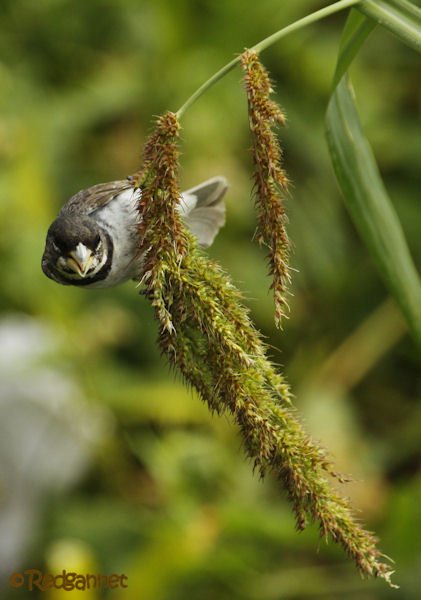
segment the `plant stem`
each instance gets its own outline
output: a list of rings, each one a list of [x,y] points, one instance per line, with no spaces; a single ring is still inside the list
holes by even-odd
[[[259,52],[267,48],[285,36],[308,25],[361,2],[361,0],[342,0],[308,15],[281,29],[263,40],[259,42],[250,49]],[[238,55],[218,71],[195,91],[175,114],[179,120],[189,107],[209,89],[221,79],[237,65],[241,59],[241,55]]]

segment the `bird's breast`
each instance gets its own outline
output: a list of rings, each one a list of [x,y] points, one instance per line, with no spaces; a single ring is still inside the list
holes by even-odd
[[[110,271],[105,281],[96,283],[94,287],[106,287],[113,286],[137,276],[139,268],[139,262],[137,254],[137,227],[139,223],[139,214],[136,207],[140,194],[139,190],[126,189],[104,206],[90,214],[109,235],[113,245],[113,258]]]

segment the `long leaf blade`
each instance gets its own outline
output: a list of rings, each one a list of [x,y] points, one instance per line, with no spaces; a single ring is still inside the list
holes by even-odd
[[[405,0],[365,0],[357,5],[358,9],[367,16],[373,19],[379,24],[387,28],[405,43],[419,52],[421,51],[421,9],[412,3]]]
[[[343,30],[342,35],[333,82],[333,90],[340,81],[346,72],[365,40],[376,25],[375,21],[366,17],[359,11],[352,9],[348,17]]]
[[[347,207],[362,238],[376,260],[382,276],[403,312],[413,335],[421,347],[421,283],[413,262],[398,218],[385,189],[371,148],[364,135],[354,101],[353,91],[345,76],[337,86],[330,100],[327,113],[327,139],[333,164]]]

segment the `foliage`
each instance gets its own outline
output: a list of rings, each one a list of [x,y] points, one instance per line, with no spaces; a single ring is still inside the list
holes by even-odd
[[[391,593],[372,580],[360,581],[335,545],[323,546],[315,556],[316,534],[310,529],[297,537],[287,505],[270,479],[262,486],[238,450],[237,432],[226,419],[210,418],[204,407],[169,374],[155,347],[156,329],[148,303],[140,301],[131,285],[102,293],[60,288],[42,276],[39,264],[46,229],[63,202],[78,189],[135,171],[151,115],[176,107],[232,54],[318,7],[313,0],[286,3],[264,0],[247,12],[240,0],[225,3],[157,0],[153,3],[67,0],[36,3],[7,0],[2,4],[0,26],[1,77],[0,165],[0,262],[2,269],[0,304],[5,319],[11,313],[29,316],[52,332],[57,348],[35,364],[50,370],[57,367],[76,382],[86,408],[95,409],[86,425],[104,423],[103,442],[90,457],[91,466],[71,492],[43,496],[44,518],[38,517],[21,565],[42,567],[53,563],[56,540],[78,539],[90,553],[92,567],[105,572],[126,571],[130,579],[126,598],[180,598],[265,599],[314,597],[387,598]],[[291,315],[282,333],[273,328],[273,307],[259,249],[250,243],[254,229],[249,198],[250,181],[249,136],[236,74],[195,103],[183,123],[183,188],[220,172],[231,181],[227,226],[210,252],[245,292],[245,301],[275,360],[282,362],[308,429],[330,449],[341,471],[352,472],[356,480],[346,490],[399,566],[398,582],[407,598],[418,598],[420,513],[418,464],[420,423],[418,362],[414,346],[368,254],[341,203],[323,139],[323,118],[330,94],[343,18],[340,14],[291,36],[266,52],[265,58],[291,125],[283,131],[284,164],[292,181],[293,203],[287,199],[292,268],[298,271],[292,283]],[[419,187],[418,70],[417,54],[377,26],[351,66],[362,122],[416,261],[421,257],[417,197]],[[30,410],[21,416],[20,461],[24,455],[24,427],[35,433]],[[34,396],[33,373],[21,374],[16,388],[20,395],[25,384]],[[52,458],[57,453],[41,435],[38,444]],[[30,499],[29,486],[20,480],[19,493]],[[12,453],[12,444],[1,454],[2,459]],[[2,597],[18,595],[7,588]],[[29,453],[25,464],[35,467]]]

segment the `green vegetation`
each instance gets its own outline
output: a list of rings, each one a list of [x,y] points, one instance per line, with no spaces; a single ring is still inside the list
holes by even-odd
[[[53,335],[46,350],[28,334],[26,352],[40,353],[31,367],[21,371],[14,391],[24,399],[43,369],[59,373],[59,379],[44,379],[39,406],[51,391],[65,395],[58,382],[72,381],[68,410],[54,413],[57,423],[66,422],[69,430],[92,441],[84,449],[87,465],[80,464],[64,493],[57,474],[31,502],[41,508],[21,568],[60,565],[57,541],[79,558],[79,569],[127,573],[130,588],[112,592],[114,598],[296,598],[317,597],[382,598],[392,593],[378,582],[359,580],[338,549],[323,544],[316,556],[317,532],[310,529],[298,537],[286,502],[272,480],[261,484],[243,459],[233,422],[208,415],[204,406],[169,373],[155,345],[158,330],[150,308],[131,285],[104,293],[59,287],[43,277],[39,265],[46,228],[65,198],[80,188],[135,172],[140,148],[150,127],[151,116],[178,106],[234,53],[318,7],[308,0],[287,4],[266,0],[244,14],[244,3],[181,2],[53,2],[31,3],[22,0],[4,3],[1,23],[1,97],[0,150],[4,158],[0,181],[1,203],[2,324],[13,315],[25,325],[27,315]],[[418,366],[415,347],[366,248],[344,210],[330,163],[323,130],[344,15],[339,15],[287,38],[265,53],[265,62],[276,82],[277,95],[288,116],[289,127],[282,132],[286,169],[294,185],[288,202],[291,266],[298,271],[292,281],[291,319],[277,332],[263,253],[251,241],[255,226],[250,198],[252,164],[245,101],[236,72],[200,99],[183,117],[182,182],[186,187],[221,172],[231,181],[227,225],[210,252],[244,291],[254,320],[267,338],[274,361],[281,361],[309,430],[330,450],[340,471],[352,473],[356,481],[345,488],[382,540],[382,549],[398,562],[397,580],[407,598],[417,598],[417,552],[420,511],[417,459],[419,448],[420,413],[416,403]],[[376,27],[351,67],[361,116],[414,259],[421,255],[416,198],[419,182],[419,136],[415,128],[418,55],[385,30]],[[42,456],[60,455],[60,440],[43,435],[31,471],[44,473]],[[19,464],[36,421],[27,407],[18,420],[23,434],[15,451]],[[60,464],[65,474],[73,457],[69,450]],[[1,421],[13,427],[11,403]],[[12,459],[14,444],[1,454],[2,462]],[[5,477],[2,488],[13,491],[13,480]],[[11,387],[5,385],[1,395],[5,406]],[[338,100],[348,101],[342,86]],[[6,345],[3,360],[14,351]],[[14,373],[4,370],[4,381]]]

